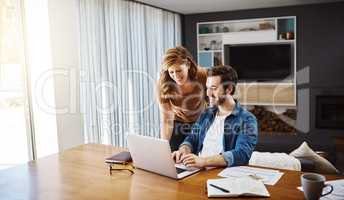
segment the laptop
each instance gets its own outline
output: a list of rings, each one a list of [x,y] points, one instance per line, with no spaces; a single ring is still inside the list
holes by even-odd
[[[151,137],[136,135],[128,135],[127,141],[130,153],[135,167],[152,172],[169,177],[175,179],[182,179],[195,173],[201,170],[197,168],[188,168],[181,164],[176,164],[172,157],[169,143],[167,140],[159,139]]]

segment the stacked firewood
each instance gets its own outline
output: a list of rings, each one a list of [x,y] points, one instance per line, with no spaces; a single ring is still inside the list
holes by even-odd
[[[268,110],[262,106],[254,106],[254,108],[249,112],[253,113],[256,117],[258,122],[259,130],[260,133],[277,133],[281,134],[286,133],[294,135],[296,132],[296,130],[294,126],[287,123],[283,120],[281,119],[280,115],[275,113]],[[294,120],[296,120],[296,110],[292,109],[287,109],[284,113],[280,114],[288,118],[293,121]]]

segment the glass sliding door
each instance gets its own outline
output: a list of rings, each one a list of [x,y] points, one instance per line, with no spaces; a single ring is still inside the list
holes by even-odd
[[[21,6],[21,0],[1,0],[0,3],[0,170],[18,164],[26,162],[33,158],[32,144],[30,126],[30,115],[27,95],[25,73],[24,39]]]

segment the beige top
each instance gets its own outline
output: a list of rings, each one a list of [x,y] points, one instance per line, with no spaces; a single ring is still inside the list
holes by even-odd
[[[206,79],[207,77],[206,70],[198,68],[200,69],[197,72],[196,79],[193,83],[193,89],[188,93],[182,94],[177,98],[171,99],[169,100],[171,108],[175,115],[175,120],[177,120],[183,122],[195,122],[201,113],[202,112],[203,112],[206,107],[205,95],[206,93]]]

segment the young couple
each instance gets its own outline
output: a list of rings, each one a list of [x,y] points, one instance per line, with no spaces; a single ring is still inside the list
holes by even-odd
[[[159,82],[159,102],[162,120],[161,138],[169,140],[173,156],[177,163],[182,163],[188,167],[196,167],[200,168],[212,166],[230,166],[243,165],[247,164],[250,158],[257,141],[258,130],[256,118],[249,112],[240,106],[239,102],[233,98],[238,78],[235,70],[229,66],[216,66],[206,70],[198,66],[185,48],[179,46],[168,50],[163,61],[163,67]]]

